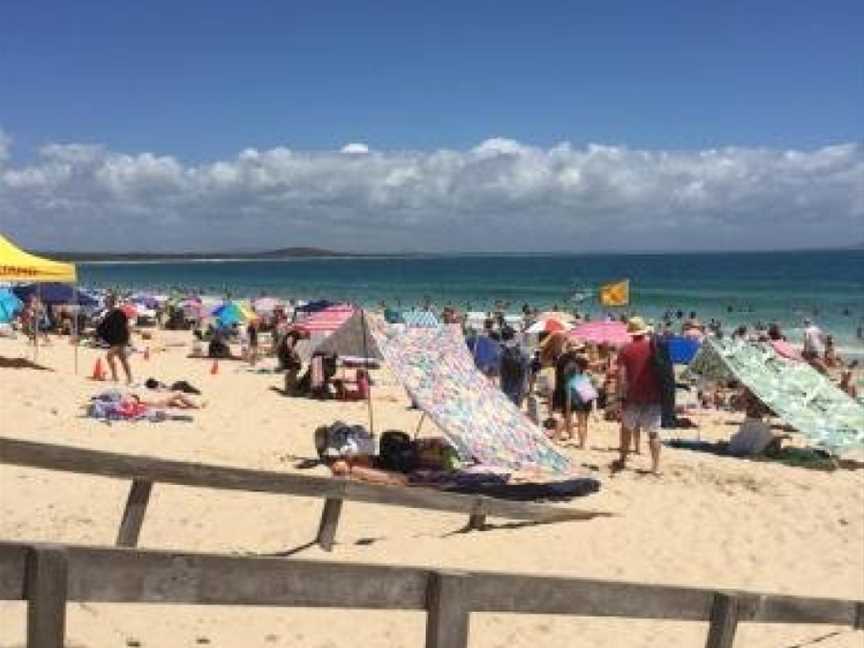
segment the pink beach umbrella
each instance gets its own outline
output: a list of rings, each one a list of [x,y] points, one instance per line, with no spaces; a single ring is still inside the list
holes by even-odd
[[[281,301],[272,297],[260,297],[262,298],[255,299],[252,305],[255,312],[260,314],[263,313],[271,313],[283,305]]]
[[[585,342],[600,344],[609,344],[613,346],[623,346],[631,341],[631,337],[627,332],[627,328],[625,324],[617,321],[599,321],[595,322],[588,322],[578,325],[568,332],[568,336]]]
[[[554,332],[567,330],[569,327],[557,319],[549,318],[550,319],[541,320],[531,325],[526,331],[528,333]]]

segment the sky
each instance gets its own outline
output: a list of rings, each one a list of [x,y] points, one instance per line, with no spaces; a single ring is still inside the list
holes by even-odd
[[[796,2],[448,2],[238,2],[234,0],[130,2],[11,2],[0,21],[0,229],[25,246],[41,249],[132,251],[262,249],[306,244],[347,251],[616,251],[690,249],[761,249],[841,245],[864,240],[864,3],[858,1]]]

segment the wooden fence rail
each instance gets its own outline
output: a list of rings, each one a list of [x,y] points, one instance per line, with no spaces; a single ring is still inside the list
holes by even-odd
[[[163,483],[184,486],[272,493],[325,499],[316,542],[328,552],[333,546],[343,501],[348,500],[371,503],[468,514],[470,528],[482,527],[487,516],[538,522],[555,522],[589,519],[610,514],[566,507],[507,501],[484,496],[449,493],[427,488],[383,486],[341,479],[210,465],[107,452],[0,437],[0,463],[133,480],[116,540],[118,546],[133,547],[137,545],[153,485]]]
[[[860,601],[809,598],[745,592],[487,572],[459,572],[362,564],[95,547],[0,542],[0,600],[27,600],[27,648],[63,648],[66,602],[154,603],[415,610],[427,612],[425,648],[466,648],[471,612],[550,614],[710,622],[706,648],[731,647],[739,622],[843,625],[859,629],[864,628],[864,604]]]

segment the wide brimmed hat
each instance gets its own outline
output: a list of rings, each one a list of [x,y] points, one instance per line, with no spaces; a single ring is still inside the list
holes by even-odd
[[[645,335],[651,332],[651,329],[642,318],[637,316],[629,319],[627,323],[627,333],[632,336],[636,336]]]

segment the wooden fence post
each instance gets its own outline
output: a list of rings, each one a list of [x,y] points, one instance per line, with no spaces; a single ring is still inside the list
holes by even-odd
[[[65,548],[50,546],[32,547],[28,553],[26,573],[27,621],[27,648],[63,648],[65,635],[65,618],[68,582],[68,563]]]
[[[342,498],[327,498],[325,501],[319,526],[317,537],[317,542],[322,549],[326,551],[332,551],[339,520],[343,503]]]
[[[469,518],[468,527],[469,530],[481,530],[484,528],[486,521],[486,514],[470,514]]]
[[[429,574],[427,594],[427,603],[426,648],[467,648],[468,642],[470,606],[470,599],[468,588],[470,581],[467,575],[456,572],[448,572],[436,571]]]
[[[148,505],[153,483],[147,480],[134,479],[131,485],[119,530],[116,542],[116,546],[127,547],[136,547]]]
[[[714,596],[710,617],[710,625],[706,644],[706,648],[731,648],[734,640],[738,622],[738,599],[734,596],[718,592]]]

